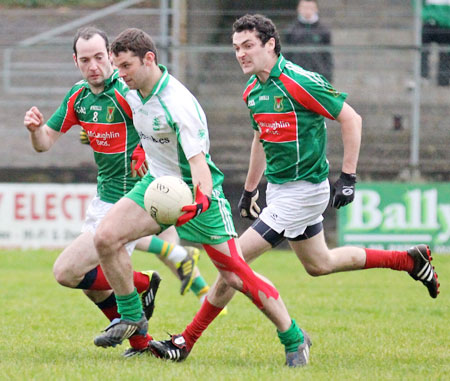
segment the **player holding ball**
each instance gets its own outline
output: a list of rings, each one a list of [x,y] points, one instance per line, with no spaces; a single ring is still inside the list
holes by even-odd
[[[206,116],[196,98],[158,62],[156,47],[150,36],[138,29],[130,28],[119,34],[111,45],[112,58],[120,76],[131,89],[125,97],[133,112],[133,121],[148,159],[148,172],[127,195],[115,204],[98,228],[94,239],[102,268],[115,293],[121,317],[117,323],[108,327],[105,332],[95,339],[95,344],[104,347],[115,346],[134,333],[146,334],[148,327],[138,295],[133,285],[130,259],[125,248],[126,244],[143,236],[159,233],[170,226],[157,223],[145,209],[144,196],[149,185],[157,178],[164,176],[175,176],[181,178],[192,188],[195,200],[193,204],[183,207],[184,212],[176,222],[178,234],[181,238],[202,244],[208,255],[216,266],[222,279],[231,289],[243,292],[273,323],[279,331],[285,334],[284,345],[294,349],[306,364],[310,343],[306,336],[292,320],[276,288],[264,277],[252,271],[243,258],[233,223],[230,206],[222,191],[223,174],[214,164],[209,154],[209,140]],[[191,324],[186,329],[187,334],[173,339],[179,346],[172,352],[180,359],[184,359],[201,333],[226,305],[210,303],[208,295]]]

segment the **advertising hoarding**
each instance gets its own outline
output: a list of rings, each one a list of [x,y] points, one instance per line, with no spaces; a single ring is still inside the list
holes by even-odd
[[[80,234],[80,230],[85,218],[85,213],[90,201],[96,194],[96,184],[42,184],[2,183],[0,187],[0,248],[37,248],[41,247],[52,248],[60,248],[65,246]]]
[[[358,183],[354,202],[338,210],[338,235],[339,245],[353,245],[383,249],[401,250],[420,243],[428,244],[434,253],[450,253],[450,183],[430,183],[416,184],[381,182],[372,183]]]

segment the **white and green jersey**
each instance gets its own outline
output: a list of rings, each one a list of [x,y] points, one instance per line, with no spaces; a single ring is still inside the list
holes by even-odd
[[[101,200],[110,203],[115,203],[129,191],[141,179],[137,177],[131,177],[131,154],[139,142],[139,137],[133,125],[131,109],[125,100],[125,95],[128,90],[127,85],[118,77],[118,72],[114,71],[111,77],[105,80],[105,89],[97,95],[92,92],[87,81],[82,80],[75,84],[67,94],[59,107],[47,122],[48,126],[56,131],[65,133],[74,126],[81,126],[86,130],[98,169],[97,184],[97,192]]]
[[[206,155],[207,162],[211,171],[214,187],[221,185],[223,181],[223,175],[211,160],[209,153],[209,137],[205,113],[196,99],[183,84],[169,74],[165,66],[159,65],[163,75],[154,87],[151,93],[144,100],[138,90],[130,90],[125,98],[132,109],[134,126],[138,132],[141,142],[146,153],[149,167],[149,175],[156,177],[167,175],[181,177],[187,184],[192,186],[192,178],[188,160],[194,156],[202,152]]]
[[[327,179],[329,168],[326,156],[326,146],[327,142],[325,118],[335,119],[341,111],[347,94],[337,92],[321,74],[308,71],[289,61],[280,55],[266,82],[262,84],[254,74],[249,80],[243,95],[244,100],[250,111],[253,128],[260,132],[260,138],[265,152],[267,164],[265,174],[269,183],[280,184],[292,181],[302,180],[314,183],[319,183]]]

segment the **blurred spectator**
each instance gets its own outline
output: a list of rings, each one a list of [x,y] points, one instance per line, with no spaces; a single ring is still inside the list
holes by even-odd
[[[319,17],[318,4],[316,0],[300,0],[297,7],[297,18],[288,29],[287,36],[287,43],[290,45],[329,46],[331,43],[331,31],[319,21]],[[307,52],[285,53],[285,57],[307,70],[317,72],[323,75],[327,80],[331,82],[333,78],[333,58],[331,52],[327,51],[321,51],[319,52]]]
[[[429,48],[431,43],[434,42],[440,45],[448,45],[449,50],[439,52],[439,56],[437,82],[439,86],[448,86],[450,83],[450,0],[423,0],[422,17],[423,22],[422,35],[422,43],[424,47]],[[429,78],[429,50],[422,52],[421,69],[422,77]]]

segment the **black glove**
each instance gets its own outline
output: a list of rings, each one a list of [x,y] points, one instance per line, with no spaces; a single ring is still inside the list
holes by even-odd
[[[355,189],[356,179],[356,174],[349,174],[341,172],[340,178],[333,184],[331,194],[331,206],[337,209],[350,203],[354,200]]]
[[[256,202],[259,196],[259,191],[256,189],[252,191],[248,191],[244,189],[242,195],[238,204],[238,208],[240,212],[241,217],[246,218],[250,218],[248,219],[254,220],[258,217],[261,210]]]

